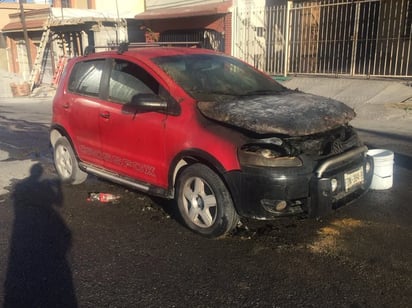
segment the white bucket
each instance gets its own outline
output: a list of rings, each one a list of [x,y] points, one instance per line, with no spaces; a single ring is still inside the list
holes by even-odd
[[[374,166],[374,173],[372,178],[372,182],[370,188],[375,190],[379,190],[390,189],[393,184],[393,171],[394,153],[391,151],[383,149],[375,149],[367,151],[367,154],[373,158]]]

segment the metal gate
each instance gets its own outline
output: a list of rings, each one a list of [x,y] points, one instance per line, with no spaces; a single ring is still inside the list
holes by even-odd
[[[310,1],[303,3],[293,3],[289,0],[287,5],[260,8],[255,7],[245,10],[234,9],[233,20],[233,51],[234,55],[271,74],[279,75],[296,74],[368,76],[403,77],[412,77],[412,0],[361,0],[357,1],[341,0],[330,0],[328,1]]]

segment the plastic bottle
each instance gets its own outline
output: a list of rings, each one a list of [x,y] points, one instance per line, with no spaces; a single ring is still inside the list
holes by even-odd
[[[121,196],[110,194],[111,193],[92,192],[88,194],[87,202],[88,201],[95,202],[97,201],[103,203],[116,203],[119,201],[120,197]]]

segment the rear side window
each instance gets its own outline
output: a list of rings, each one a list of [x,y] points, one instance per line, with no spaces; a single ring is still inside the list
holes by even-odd
[[[90,96],[99,96],[99,89],[101,77],[105,62],[105,59],[86,61],[76,63],[71,73],[69,80],[69,85],[68,87],[69,91]]]

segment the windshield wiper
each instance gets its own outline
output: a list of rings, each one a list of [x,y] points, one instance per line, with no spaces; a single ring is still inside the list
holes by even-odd
[[[210,95],[218,95],[231,96],[235,96],[239,95],[237,93],[233,93],[221,91],[217,91],[199,90],[190,90],[191,92],[199,94]]]
[[[281,91],[273,90],[268,90],[263,89],[261,90],[256,90],[243,93],[238,96],[245,96],[262,95],[277,94]]]
[[[235,96],[238,94],[231,92],[233,93],[221,91],[210,91],[206,93],[209,93],[207,94],[222,95],[231,96]]]

